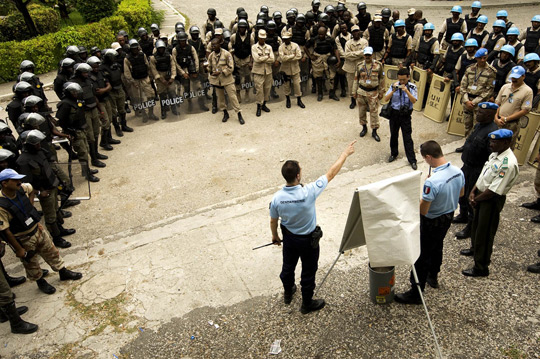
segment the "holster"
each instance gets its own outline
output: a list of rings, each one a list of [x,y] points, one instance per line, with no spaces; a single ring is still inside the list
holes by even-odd
[[[322,238],[323,234],[321,227],[317,225],[315,229],[311,234],[311,246],[314,248],[318,248],[319,246],[320,239]]]

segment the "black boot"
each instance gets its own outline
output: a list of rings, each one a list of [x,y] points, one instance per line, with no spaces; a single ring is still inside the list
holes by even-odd
[[[82,274],[81,273],[72,271],[65,267],[61,269],[60,268],[59,275],[61,281],[72,280],[78,280],[82,278]]]
[[[123,132],[132,132],[134,131],[133,128],[128,127],[127,124],[126,118],[126,114],[121,114],[121,119],[120,117],[121,124],[121,128]]]
[[[266,105],[266,101],[264,102],[263,103],[261,107],[262,111],[267,112],[267,113],[271,111],[270,110]]]
[[[17,308],[17,313],[20,315],[24,314],[28,311],[28,307],[24,306],[21,306]],[[7,316],[5,315],[3,311],[0,310],[0,323],[4,323],[8,321],[9,320]]]
[[[241,112],[239,112],[238,115],[238,119],[240,124],[243,125],[245,124],[245,122],[242,116]]]
[[[205,97],[203,96],[199,96],[197,100],[199,107],[202,111],[209,111],[209,109],[206,105],[205,101]]]
[[[291,108],[291,103],[290,96],[286,96],[286,108]]]
[[[320,78],[318,78],[316,79],[317,87],[317,91],[318,95],[317,97],[317,101],[322,101],[323,97],[323,87],[324,79]]]
[[[523,203],[521,206],[528,209],[539,210],[540,210],[540,198],[538,198],[533,202]]]
[[[90,169],[89,168],[87,163],[81,163],[82,167],[81,166],[82,172],[82,176],[91,182],[99,182],[100,180],[100,179],[92,174]]]
[[[217,108],[217,96],[215,92],[216,91],[213,91],[212,96],[212,112],[213,114],[217,113],[218,109]]]
[[[106,164],[98,160],[96,154],[95,143],[89,143],[89,151],[91,159],[91,165],[95,167],[101,168],[106,167]]]
[[[373,129],[372,132],[372,137],[378,142],[380,142],[380,138],[377,133],[377,129]]]
[[[10,322],[11,332],[15,334],[30,334],[35,332],[38,330],[38,326],[34,324],[25,321],[21,319],[18,311],[14,302],[12,302],[4,306],[0,307],[1,310],[5,316]]]
[[[295,283],[292,288],[288,290],[284,290],[284,304],[288,305],[289,304],[291,303],[294,295],[297,290],[297,287]]]
[[[71,247],[71,243],[63,238],[59,236],[53,236],[53,241],[54,245],[58,248],[63,248],[63,249]]]
[[[38,288],[44,293],[50,295],[55,293],[56,292],[56,288],[48,283],[43,277],[36,281]]]
[[[229,115],[227,110],[224,110],[223,112],[224,114],[222,120],[222,122],[227,122],[228,118],[229,120]]]
[[[311,93],[315,94],[316,92],[317,94],[317,87],[318,79],[316,79],[312,77],[311,80],[312,78],[312,84]]]
[[[76,233],[76,229],[66,228],[62,227],[64,226],[60,224],[58,224],[58,227],[60,231],[60,236],[67,236],[72,235]]]
[[[117,137],[123,137],[123,133],[120,125],[119,120],[117,117],[114,117],[113,120],[113,125],[115,129],[115,134],[116,132]]]
[[[147,115],[146,110],[141,110],[140,115],[141,113],[142,121],[143,123],[147,123],[149,119],[148,114]]]
[[[468,222],[466,226],[461,231],[457,232],[455,236],[456,236],[457,239],[464,239],[469,238],[471,237],[472,223],[470,222]]]
[[[112,131],[109,127],[109,130],[107,130],[107,137],[109,144],[114,145],[121,144],[121,141],[113,138],[112,135]]]
[[[353,97],[351,97],[351,104],[349,106],[350,109],[354,109],[356,106],[356,102],[357,102],[355,98]]]
[[[104,150],[108,151],[112,151],[113,149],[113,147],[109,144],[108,139],[107,131],[103,129],[101,131],[101,140],[99,146],[103,148]]]
[[[305,108],[305,106],[301,99],[301,97],[297,97],[297,105],[301,108]]]
[[[166,119],[166,111],[164,107],[165,106],[161,106],[161,118],[162,120]]]
[[[316,299],[314,300],[310,298],[311,299],[307,300],[303,299],[302,305],[299,311],[303,314],[307,314],[311,312],[320,310],[321,309],[325,306],[325,301],[322,299]]]
[[[345,75],[341,75],[340,79],[341,91],[340,97],[344,98],[345,97],[347,96],[347,81]]]
[[[364,137],[367,133],[367,125],[363,125],[363,128],[359,135],[360,137]]]
[[[102,154],[98,152],[98,148],[97,141],[98,143],[98,138],[96,138],[94,143],[96,158],[99,160],[104,160],[108,159],[108,156]]]
[[[461,213],[453,218],[452,223],[468,223],[468,215],[462,212]]]
[[[149,118],[155,121],[159,121],[159,119],[154,113],[154,107],[149,107],[148,112],[149,110]]]
[[[261,104],[257,104],[256,116],[259,117],[261,116]]]
[[[8,283],[9,287],[11,287],[11,288],[19,285],[25,282],[26,280],[27,279],[23,276],[19,277],[12,277],[8,275],[0,258],[0,269],[3,273],[5,278]]]
[[[340,99],[336,96],[335,91],[336,90],[331,89],[333,90],[330,90],[329,94],[329,98],[334,100],[336,101],[340,101]]]

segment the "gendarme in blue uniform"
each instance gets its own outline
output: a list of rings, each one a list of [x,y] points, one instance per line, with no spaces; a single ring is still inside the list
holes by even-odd
[[[453,213],[457,207],[459,198],[459,194],[465,183],[464,174],[458,167],[453,166],[450,162],[433,169],[431,177],[426,180],[424,185],[422,197],[423,201],[431,202],[431,204],[426,217],[432,219],[451,212]]]
[[[328,182],[326,175],[323,175],[313,182],[306,185],[286,186],[275,194],[270,204],[270,217],[276,219],[281,217],[281,225],[285,226],[292,233],[298,235],[306,235],[311,233],[315,230],[317,222],[316,217],[315,202],[317,198],[327,186]]]

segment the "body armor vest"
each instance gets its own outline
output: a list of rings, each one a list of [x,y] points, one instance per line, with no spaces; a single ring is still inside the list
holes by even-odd
[[[383,50],[385,42],[384,40],[385,26],[380,26],[377,30],[375,27],[371,26],[368,28],[369,34],[369,46],[372,47],[374,52],[379,52]]]
[[[358,20],[358,25],[361,31],[365,31],[368,27],[372,19],[371,20],[371,15],[370,13],[366,13],[365,16],[361,17],[358,13],[356,16],[356,17]]]
[[[501,33],[495,37],[493,40],[492,35],[491,33],[490,36],[489,36],[485,46],[484,46],[488,51],[488,53],[494,50],[495,45],[499,39],[503,38],[505,36]],[[481,44],[478,45],[481,46]]]
[[[492,66],[496,69],[496,81],[494,90],[497,94],[499,91],[506,82],[506,78],[510,70],[516,65],[513,61],[509,61],[505,64],[500,63],[502,62],[498,58],[493,62]]]
[[[461,28],[464,21],[464,19],[460,18],[457,23],[453,23],[451,18],[447,18],[446,23],[447,26],[445,35],[445,39],[447,43],[451,43],[451,38],[454,33],[458,33],[461,32]]]
[[[291,41],[296,43],[301,47],[305,45],[306,43],[305,35],[308,30],[305,26],[299,29],[296,25],[292,29],[292,34]]]
[[[433,62],[435,56],[431,53],[431,49],[433,45],[437,39],[433,36],[428,40],[430,41],[425,41],[425,38],[422,36],[420,40],[418,53],[417,55],[417,59],[420,64],[424,64],[428,62]]]
[[[540,36],[540,30],[538,31],[531,31],[531,27],[528,27],[526,31],[525,50],[526,53],[530,53],[535,52],[535,51],[539,44]]]
[[[458,61],[460,56],[462,55],[465,50],[462,46],[458,51],[453,51],[450,49],[447,50],[444,66],[444,71],[448,73],[452,73]]]
[[[135,57],[130,53],[127,57],[131,64],[131,73],[133,78],[138,80],[139,79],[143,79],[147,77],[148,77],[148,66],[145,62],[145,59],[144,54],[139,54]]]
[[[41,217],[24,192],[22,188],[16,192],[17,199],[12,200],[5,197],[0,197],[0,206],[8,211],[13,217],[9,224],[10,231],[15,234],[30,230],[32,228],[40,221]],[[25,224],[29,217],[33,219],[33,222],[29,225]],[[20,208],[21,204],[24,212]]]
[[[170,61],[171,59],[171,55],[167,52],[169,51],[165,51],[161,56],[157,51],[154,55],[154,56],[156,63],[156,70],[162,72],[167,72],[171,70],[171,65]]]
[[[533,92],[533,96],[536,96],[538,93],[538,89],[537,85],[539,80],[540,80],[540,70],[535,71],[537,72],[532,73],[528,71],[526,73],[524,82],[531,88]]]
[[[190,62],[193,60],[192,55],[192,47],[189,43],[183,48],[178,45],[176,47],[176,59],[179,66],[183,68],[187,68]]]
[[[237,58],[241,59],[245,59],[251,55],[251,40],[249,35],[246,31],[245,38],[242,40],[239,33],[236,33],[235,43],[233,47],[234,49],[234,54]]]
[[[391,47],[389,56],[393,58],[405,58],[407,55],[407,48],[406,44],[410,36],[410,35],[406,34],[404,37],[400,38],[397,37],[397,34],[393,34],[392,37],[392,45]]]

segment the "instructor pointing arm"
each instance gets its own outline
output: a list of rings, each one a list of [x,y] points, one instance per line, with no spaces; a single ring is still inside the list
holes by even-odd
[[[346,148],[325,175],[321,176],[314,182],[304,185],[300,184],[301,178],[301,167],[297,161],[289,160],[284,163],[281,171],[287,185],[275,194],[270,204],[270,223],[273,244],[279,245],[281,241],[278,234],[278,218],[281,218],[281,226],[283,237],[283,265],[280,277],[284,287],[284,303],[289,305],[296,290],[294,271],[299,258],[302,262],[301,283],[302,295],[302,305],[300,311],[304,314],[322,309],[326,303],[322,299],[312,300],[315,287],[315,277],[318,266],[319,250],[319,240],[322,236],[322,230],[317,226],[315,206],[316,198],[320,195],[327,185],[339,172],[348,156],[354,153],[354,145],[357,141],[353,141]]]

